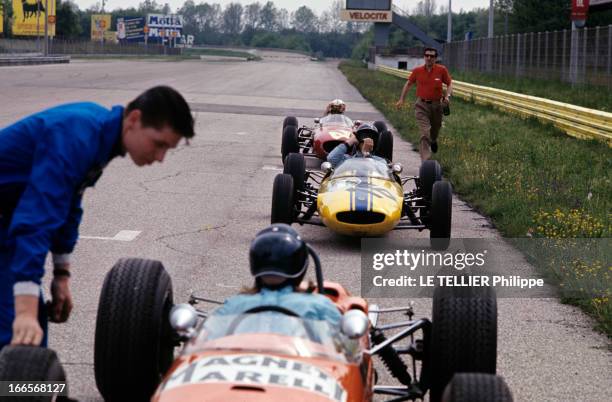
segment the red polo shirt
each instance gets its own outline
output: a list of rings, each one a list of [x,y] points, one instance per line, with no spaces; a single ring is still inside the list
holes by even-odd
[[[416,93],[417,97],[427,100],[440,100],[443,96],[443,83],[447,85],[451,84],[451,78],[446,67],[439,64],[434,64],[431,71],[428,71],[424,65],[414,68],[408,79],[410,83],[417,83],[417,89]]]

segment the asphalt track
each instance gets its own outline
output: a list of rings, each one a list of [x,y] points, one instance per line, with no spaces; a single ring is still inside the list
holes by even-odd
[[[169,152],[164,163],[137,169],[128,158],[113,160],[96,187],[85,192],[85,214],[81,229],[82,238],[73,257],[72,286],[75,308],[67,325],[51,325],[50,346],[57,351],[66,368],[73,397],[86,401],[99,401],[93,374],[94,329],[98,298],[104,275],[121,256],[145,257],[162,260],[173,279],[175,302],[185,301],[193,290],[221,301],[249,283],[247,250],[253,235],[269,223],[272,178],[280,171],[280,125],[285,114],[296,113],[303,123],[320,114],[328,100],[341,97],[348,105],[349,116],[370,120],[380,115],[346,80],[333,62],[319,63],[297,56],[274,53],[260,62],[73,61],[68,65],[5,67],[0,70],[0,127],[29,114],[59,103],[89,100],[105,105],[124,104],[149,86],[169,84],[182,92],[195,110],[197,136],[190,144]],[[606,338],[592,330],[593,322],[576,308],[561,304],[553,298],[499,300],[498,373],[505,377],[517,401],[612,401],[611,356]],[[342,283],[354,294],[360,291],[360,263],[359,242],[342,238],[321,227],[309,226],[297,228],[320,253],[327,278]],[[487,220],[456,198],[453,204],[453,238],[500,238]],[[395,159],[403,163],[407,174],[417,174],[419,160],[411,145],[396,138]],[[507,247],[502,250],[509,264],[529,269],[519,254]],[[393,241],[427,236],[427,232],[402,231],[389,234]],[[430,316],[430,299],[416,299],[417,317]],[[132,241],[108,240],[123,230],[141,231]],[[376,299],[383,307],[408,304],[408,299]]]

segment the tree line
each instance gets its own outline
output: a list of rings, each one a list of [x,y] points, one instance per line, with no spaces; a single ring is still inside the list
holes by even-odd
[[[112,27],[116,26],[116,18],[144,16],[148,13],[179,14],[184,18],[184,34],[194,36],[197,45],[222,45],[285,48],[315,53],[329,57],[348,57],[363,58],[374,41],[373,24],[345,22],[340,19],[340,11],[344,4],[343,0],[332,0],[328,9],[319,15],[312,9],[304,5],[293,11],[277,7],[273,1],[261,2],[257,1],[246,5],[231,3],[223,7],[217,3],[188,0],[177,10],[172,10],[168,4],[161,4],[154,0],[144,0],[136,7],[111,10]],[[571,2],[567,0],[495,0],[495,35],[570,29]],[[91,27],[91,15],[103,12],[98,5],[82,10],[71,0],[57,0],[57,19],[56,32],[57,38],[72,39],[89,39]],[[447,0],[421,0],[410,10],[397,10],[434,39],[445,42],[447,34]],[[452,40],[463,40],[469,31],[473,38],[486,37],[488,32],[488,8],[453,12]],[[389,46],[394,47],[412,47],[422,45],[409,34],[392,26]],[[612,10],[592,13],[587,21],[587,26],[607,25],[612,23]],[[12,0],[0,0],[5,10],[5,34],[10,35],[10,19],[12,15]]]

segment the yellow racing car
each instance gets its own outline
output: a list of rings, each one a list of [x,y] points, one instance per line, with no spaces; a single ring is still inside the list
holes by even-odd
[[[441,166],[434,160],[424,161],[420,168],[419,176],[400,176],[403,167],[397,163],[387,163],[372,158],[354,157],[343,162],[333,170],[329,162],[324,162],[319,170],[305,169],[304,154],[292,153],[285,159],[284,172],[275,177],[273,188],[271,223],[294,223],[326,226],[335,232],[351,236],[364,237],[381,236],[394,229],[415,229],[420,231],[426,229],[430,231],[431,246],[436,249],[446,249],[450,241],[451,223],[452,188],[449,182],[442,181]],[[404,190],[409,182],[415,185],[408,191]]]

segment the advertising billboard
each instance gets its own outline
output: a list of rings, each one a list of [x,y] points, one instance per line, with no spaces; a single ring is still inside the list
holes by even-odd
[[[391,9],[391,0],[346,0],[346,10],[367,10],[390,11]]]
[[[13,0],[13,26],[12,31],[14,35],[23,36],[43,36],[45,32],[45,11],[46,11],[50,21],[55,21],[56,11],[56,0]],[[48,23],[48,36],[55,36],[55,23]],[[45,3],[49,9],[45,10]]]
[[[104,35],[106,31],[110,30],[111,26],[111,14],[93,14],[91,17],[91,41],[101,41],[104,39]]]
[[[144,42],[144,31],[145,21],[144,17],[123,17],[117,19],[117,37],[119,41],[124,42]]]
[[[4,24],[4,8],[2,3],[0,3],[0,34],[3,34]]]
[[[163,42],[165,38],[178,38],[182,36],[183,22],[183,17],[180,15],[147,14],[148,41],[153,42]]]

